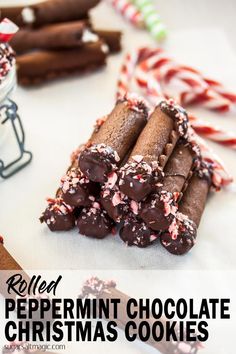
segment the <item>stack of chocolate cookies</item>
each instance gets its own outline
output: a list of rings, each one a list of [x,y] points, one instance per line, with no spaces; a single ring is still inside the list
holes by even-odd
[[[110,114],[104,118],[98,120],[92,135],[88,142],[77,150],[72,156],[72,163],[65,176],[62,180],[55,199],[50,199],[47,207],[41,218],[41,222],[45,222],[52,231],[68,230],[78,226],[80,234],[97,238],[103,238],[112,232],[115,225],[119,225],[121,239],[129,246],[147,247],[160,238],[161,243],[169,252],[179,255],[187,252],[195,245],[197,231],[204,209],[209,190],[212,184],[212,166],[202,159],[200,148],[193,140],[187,114],[184,109],[171,100],[165,100],[158,104],[151,114],[145,104],[141,99],[131,96],[118,101]]]
[[[41,84],[47,81],[74,73],[81,73],[91,71],[103,67],[106,63],[107,54],[120,51],[121,47],[121,32],[116,31],[93,29],[89,15],[89,11],[98,4],[101,0],[46,0],[29,6],[15,7],[5,7],[1,8],[1,18],[7,17],[18,25],[21,28],[11,41],[11,45],[17,54],[18,80],[21,85],[27,86]]]

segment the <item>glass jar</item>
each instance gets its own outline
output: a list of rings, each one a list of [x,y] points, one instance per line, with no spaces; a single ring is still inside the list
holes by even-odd
[[[7,74],[3,76],[0,82],[0,177],[5,179],[13,175],[29,164],[32,159],[32,153],[25,150],[25,136],[23,126],[20,118],[18,114],[18,108],[15,102],[10,98],[16,86],[16,69],[15,64],[11,64],[13,65],[9,65]],[[10,132],[13,137],[17,146],[17,155],[15,158],[11,158],[11,162],[4,162],[3,159],[2,154],[5,155],[4,153],[13,142],[8,139]],[[0,68],[1,66],[1,59],[0,61]],[[6,62],[3,63],[6,65]]]

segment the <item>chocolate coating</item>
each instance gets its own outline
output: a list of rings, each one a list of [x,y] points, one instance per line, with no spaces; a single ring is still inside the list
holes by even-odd
[[[88,206],[95,201],[94,195],[98,194],[99,189],[98,185],[90,181],[83,175],[79,169],[75,167],[68,170],[67,175],[62,178],[61,189],[62,194],[61,195],[66,204],[76,207],[84,206]]]
[[[107,176],[113,169],[114,171],[117,161],[116,162],[115,152],[109,147],[101,144],[99,145],[94,145],[90,148],[86,148],[81,154],[79,161],[80,168],[89,179],[95,182],[99,182],[103,183],[107,181]]]
[[[41,223],[45,222],[50,230],[53,231],[67,231],[74,228],[75,224],[75,217],[73,211],[73,209],[71,208],[63,202],[61,198],[58,198],[54,200],[50,200],[49,205],[43,213],[40,219]]]
[[[118,102],[95,136],[91,140],[92,146],[84,150],[81,154],[79,161],[79,165],[82,172],[92,181],[104,183],[106,180],[107,174],[116,169],[119,164],[125,157],[130,148],[131,148],[140,132],[146,123],[147,117],[148,115],[147,108],[141,100],[131,98],[127,98]]]
[[[108,215],[106,211],[103,209],[99,203],[95,202],[92,207],[83,209],[77,221],[77,225],[79,229],[80,234],[90,237],[100,239],[102,239],[111,233],[114,223]]]
[[[80,186],[79,186],[75,193],[72,194],[68,192],[67,192],[61,195],[66,204],[70,205],[75,207],[84,206],[90,205],[92,201],[90,200],[89,199],[89,193],[87,188],[84,188],[84,189]]]
[[[176,238],[174,238],[169,234],[171,233],[166,232],[161,235],[161,243],[167,251],[175,255],[181,255],[185,254],[190,251],[193,246],[195,245],[196,241],[197,232],[197,228],[196,224],[192,223],[190,228],[185,227],[183,224],[180,224],[178,234]]]
[[[119,186],[121,191],[130,198],[138,202],[142,200],[154,190],[157,183],[161,178],[161,172],[157,166],[153,167],[149,165],[144,162],[135,162],[135,155],[132,162],[131,158],[128,162],[124,167],[120,169],[120,173]]]
[[[154,231],[147,227],[145,223],[131,214],[126,220],[123,227],[120,230],[120,237],[128,246],[132,246],[134,245],[140,248],[144,248],[147,247],[157,240],[159,236],[159,233],[154,232]]]
[[[164,176],[161,189],[159,193],[156,193],[148,197],[147,200],[142,203],[140,210],[140,216],[150,228],[157,230],[166,231],[173,220],[176,209],[178,199],[190,174],[191,169],[193,165],[193,158],[192,151],[188,145],[181,143],[176,146],[171,156],[170,157],[164,170]]]
[[[108,214],[114,221],[119,223],[127,214],[129,209],[129,201],[127,197],[116,188],[112,190],[105,190],[101,192],[101,196],[100,200],[103,207],[107,212]]]
[[[167,230],[173,220],[174,216],[173,214],[169,214],[167,217],[165,208],[164,203],[160,198],[160,194],[154,194],[150,196],[149,196],[146,201],[142,202],[139,215],[150,228],[157,231],[163,231]]]

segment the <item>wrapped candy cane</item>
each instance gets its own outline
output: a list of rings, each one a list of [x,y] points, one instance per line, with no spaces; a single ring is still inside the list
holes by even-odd
[[[137,7],[140,11],[143,16],[146,26],[154,38],[159,41],[164,39],[165,38],[167,34],[167,30],[160,17],[156,10],[152,0],[132,0],[132,1]]]
[[[5,18],[1,21],[0,26],[0,42],[5,42],[3,43],[9,42],[14,35],[19,29],[13,22],[6,18]]]
[[[128,92],[136,91],[134,88],[134,81],[138,86],[138,87],[153,106],[157,104],[159,100],[166,98],[163,94],[160,86],[153,76],[151,72],[144,70],[143,61],[146,63],[154,57],[159,50],[152,50],[148,48],[142,48],[131,55],[127,55],[121,69],[121,72],[117,87],[117,96],[118,98]],[[236,148],[236,137],[231,134],[213,126],[210,123],[202,122],[192,115],[190,115],[190,121],[193,128],[191,131],[192,139],[196,141],[201,148],[203,159],[208,162],[212,163],[214,169],[214,173],[213,177],[216,188],[230,184],[232,182],[232,178],[228,173],[220,160],[200,137],[195,133],[197,132],[212,140],[232,148]],[[166,61],[165,57],[161,57],[158,66],[164,65]]]
[[[134,25],[138,27],[144,27],[144,22],[143,17],[139,10],[138,10],[136,6],[135,6],[128,0],[107,0],[117,11],[123,15],[125,19],[132,23]]]

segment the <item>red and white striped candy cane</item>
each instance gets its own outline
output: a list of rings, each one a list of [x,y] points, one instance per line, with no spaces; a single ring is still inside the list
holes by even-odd
[[[143,61],[139,62],[135,71],[136,81],[143,94],[148,97],[149,101],[154,105],[156,105],[160,99],[169,98],[162,90],[162,86],[153,76],[153,71],[148,69],[152,68],[156,69],[157,68],[161,69],[164,66],[168,65],[168,61],[163,54],[163,50],[156,50],[153,54]],[[205,121],[200,120],[194,116],[190,115],[190,120],[192,125],[197,133],[207,138],[220,144],[231,148],[236,150],[236,135],[230,132],[228,132],[216,126]],[[201,81],[198,77],[191,81],[191,85],[198,86]],[[181,101],[179,103],[183,105]],[[130,77],[128,81],[130,82]]]
[[[163,99],[163,95],[157,81],[153,78],[152,73],[146,70],[147,61],[152,59],[157,53],[161,53],[161,51],[155,50],[150,50],[147,48],[143,48],[131,55],[127,55],[121,69],[121,73],[117,88],[117,97],[121,97],[125,93],[132,91],[131,85],[134,78],[135,77],[137,83],[142,92],[152,104],[154,106],[159,102],[157,101]],[[229,146],[235,148],[235,143],[234,136],[213,126],[211,124],[200,121],[194,116],[190,115],[190,122],[196,131],[191,128],[191,133],[192,139],[196,140],[200,146],[202,151],[202,155],[204,160],[213,164],[214,171],[213,178],[214,185],[218,188],[228,185],[232,182],[232,178],[228,173],[220,160],[200,137],[195,132],[197,131],[205,136],[226,146]],[[157,66],[161,67],[165,62],[165,58],[163,57],[158,61]],[[145,65],[142,65],[144,60]],[[154,59],[153,63],[155,63]]]
[[[135,68],[138,62],[138,52],[134,52],[131,54],[127,54],[125,58],[124,62],[121,67],[120,73],[117,85],[117,99],[121,98],[122,97],[128,92],[129,92],[130,80],[132,80],[133,76],[134,76]]]
[[[143,15],[140,12],[134,4],[128,0],[106,0],[120,13],[121,13],[124,18],[134,25],[138,27],[144,27]]]
[[[20,28],[13,23],[13,22],[6,18],[4,18],[0,23],[0,42],[5,42],[3,43],[9,42],[14,35],[19,29]]]
[[[153,51],[148,48],[141,48],[128,54],[125,57],[125,59],[121,67],[120,74],[117,85],[117,98],[123,97],[126,93],[130,91],[131,81],[134,81],[135,75],[135,71],[140,62],[145,59],[153,55]]]
[[[224,146],[231,147],[229,148],[236,149],[236,135],[230,132],[224,131],[224,130],[205,121],[200,120],[194,116],[190,114],[189,115],[189,119],[193,128],[198,134],[203,136],[206,138],[216,142]]]
[[[206,79],[196,70],[189,67],[177,64],[173,59],[166,55],[162,49],[158,49],[154,55],[141,63],[140,64],[141,70],[151,72],[153,76],[158,82],[162,89],[163,95],[166,97],[173,97],[181,104],[185,106],[194,104],[198,104],[206,108],[216,110],[220,112],[225,112],[230,110],[236,102],[236,95],[225,90],[222,85],[215,81],[214,80]]]

